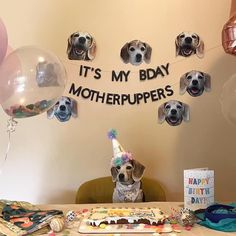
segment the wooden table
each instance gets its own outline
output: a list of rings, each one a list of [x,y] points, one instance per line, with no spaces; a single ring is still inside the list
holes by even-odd
[[[164,213],[169,214],[171,213],[171,208],[177,209],[177,210],[183,207],[183,203],[177,202],[150,202],[146,203],[136,203],[114,204],[76,204],[54,205],[38,205],[39,208],[43,210],[47,210],[52,209],[62,210],[65,214],[70,210],[78,211],[84,209],[90,209],[96,207],[102,206],[109,207],[144,207],[159,207]],[[189,231],[183,229],[181,233],[175,233],[175,235],[180,236],[223,236],[230,235],[230,236],[234,235],[236,236],[236,232],[229,233],[212,230],[197,224]],[[55,234],[58,235],[71,235],[69,236],[78,235],[82,235],[86,236],[91,235],[107,235],[111,236],[112,234],[82,234],[78,233],[78,225],[74,226],[69,226],[69,229],[66,229],[60,233]],[[113,234],[115,236],[126,235],[124,236],[132,235],[136,235],[134,234]],[[152,233],[150,234],[138,234],[141,235],[152,235]],[[171,236],[171,234],[162,234],[163,236],[167,235]]]

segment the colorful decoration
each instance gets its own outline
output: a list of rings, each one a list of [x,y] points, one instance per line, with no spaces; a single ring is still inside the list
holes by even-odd
[[[226,53],[233,55],[236,55],[236,14],[235,14],[227,21],[222,30],[222,45]]]
[[[47,112],[47,116],[50,120],[51,119],[55,116],[60,122],[64,122],[69,121],[71,117],[77,118],[78,114],[77,101],[72,98],[64,96],[62,96],[53,107],[50,108]]]
[[[70,222],[76,219],[77,215],[75,211],[71,210],[67,212],[66,217],[66,221],[69,222]]]
[[[91,61],[95,58],[96,52],[96,43],[94,39],[89,33],[85,32],[79,32],[79,31],[70,35],[68,39],[68,44],[67,49],[68,59],[73,60],[78,60]]]
[[[159,123],[163,123],[165,120],[169,125],[173,126],[177,126],[181,124],[182,122],[183,121],[188,122],[190,118],[189,119],[190,115],[189,106],[186,104],[176,100],[171,100],[167,102],[166,102],[160,106],[159,105],[158,112],[158,119]]]
[[[127,64],[127,63],[131,63],[133,65],[137,65],[135,66],[142,64],[143,62],[150,63],[151,58],[152,48],[146,43],[139,40],[133,40],[133,41],[126,43],[122,48],[120,54],[120,56],[123,62]]]
[[[117,136],[117,131],[115,129],[111,129],[108,133],[108,138],[112,141],[113,149],[113,157],[111,161],[111,166],[115,167],[120,166],[128,162],[133,159],[132,156],[133,155],[129,152],[126,152],[117,140],[116,138]]]
[[[7,31],[3,22],[0,17],[0,64],[1,64],[5,56],[7,51],[8,41]]]
[[[64,90],[66,82],[66,73],[63,65],[57,57],[49,52],[35,47],[27,46],[18,49],[9,54],[3,62],[0,68],[0,102],[5,112],[14,118],[24,118],[37,115],[45,111],[55,104],[62,94]],[[57,84],[53,81],[52,77],[57,80]]]
[[[204,44],[199,35],[195,33],[191,32],[182,32],[177,36],[175,41],[176,49],[176,56],[181,55],[179,56],[188,57],[195,54],[200,58],[203,58],[204,54]]]
[[[191,71],[190,71],[181,76],[180,81],[180,94],[182,95],[187,91],[189,95],[190,95],[193,97],[197,97],[202,95],[204,91],[209,92],[211,89],[211,78],[209,74],[199,71],[193,70]]]

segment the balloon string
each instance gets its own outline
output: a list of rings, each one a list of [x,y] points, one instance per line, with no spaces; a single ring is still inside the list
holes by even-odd
[[[11,133],[15,131],[16,126],[18,122],[15,120],[13,119],[15,118],[10,118],[7,122],[7,128],[8,138],[8,142],[6,151],[4,160],[3,161],[0,166],[0,174],[2,169],[3,169],[8,158],[8,154],[10,149],[11,143]]]
[[[79,65],[75,62],[71,62],[67,60],[63,59],[59,59],[64,63],[69,65],[76,66],[78,67]],[[206,54],[211,51],[215,49],[220,48],[223,46],[221,45],[217,45],[212,47],[207,50],[205,50],[205,54]],[[189,58],[182,58],[182,59],[174,61],[169,63],[171,65],[182,62],[188,59]],[[139,73],[139,71],[130,71],[130,73]],[[101,70],[104,72],[110,72],[112,71],[106,70]]]

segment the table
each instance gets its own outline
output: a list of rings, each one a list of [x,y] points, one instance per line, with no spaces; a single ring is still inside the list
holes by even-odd
[[[178,209],[182,208],[183,207],[183,203],[177,202],[146,202],[144,203],[131,203],[101,204],[74,204],[52,205],[38,205],[39,208],[43,210],[48,210],[53,209],[62,210],[65,214],[70,210],[78,211],[84,209],[89,209],[100,206],[109,207],[158,207],[164,212],[168,214],[172,213],[171,212],[171,208]],[[184,230],[183,229],[181,233],[174,233],[178,236],[225,236],[229,235],[230,236],[234,235],[236,236],[236,232],[229,233],[212,230],[202,226],[196,224],[190,231]],[[65,236],[87,235],[85,236],[92,235],[90,234],[82,234],[78,233],[78,226],[74,226],[76,227],[70,227],[70,229],[65,229],[65,230],[61,232],[56,234],[57,235]],[[97,236],[103,235],[107,235],[109,234],[91,234]],[[131,235],[133,236],[136,234],[121,234],[127,236]],[[139,234],[140,236],[143,235],[153,235],[151,234]],[[171,236],[171,234],[161,234],[164,236],[170,235]],[[115,234],[114,234],[114,236],[119,236]],[[44,234],[47,235],[49,234]]]

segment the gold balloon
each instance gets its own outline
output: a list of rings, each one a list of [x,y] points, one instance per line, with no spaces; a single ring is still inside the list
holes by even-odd
[[[226,53],[228,53],[232,55],[236,55],[236,14],[235,14],[227,21],[223,28],[222,33],[222,45]]]

